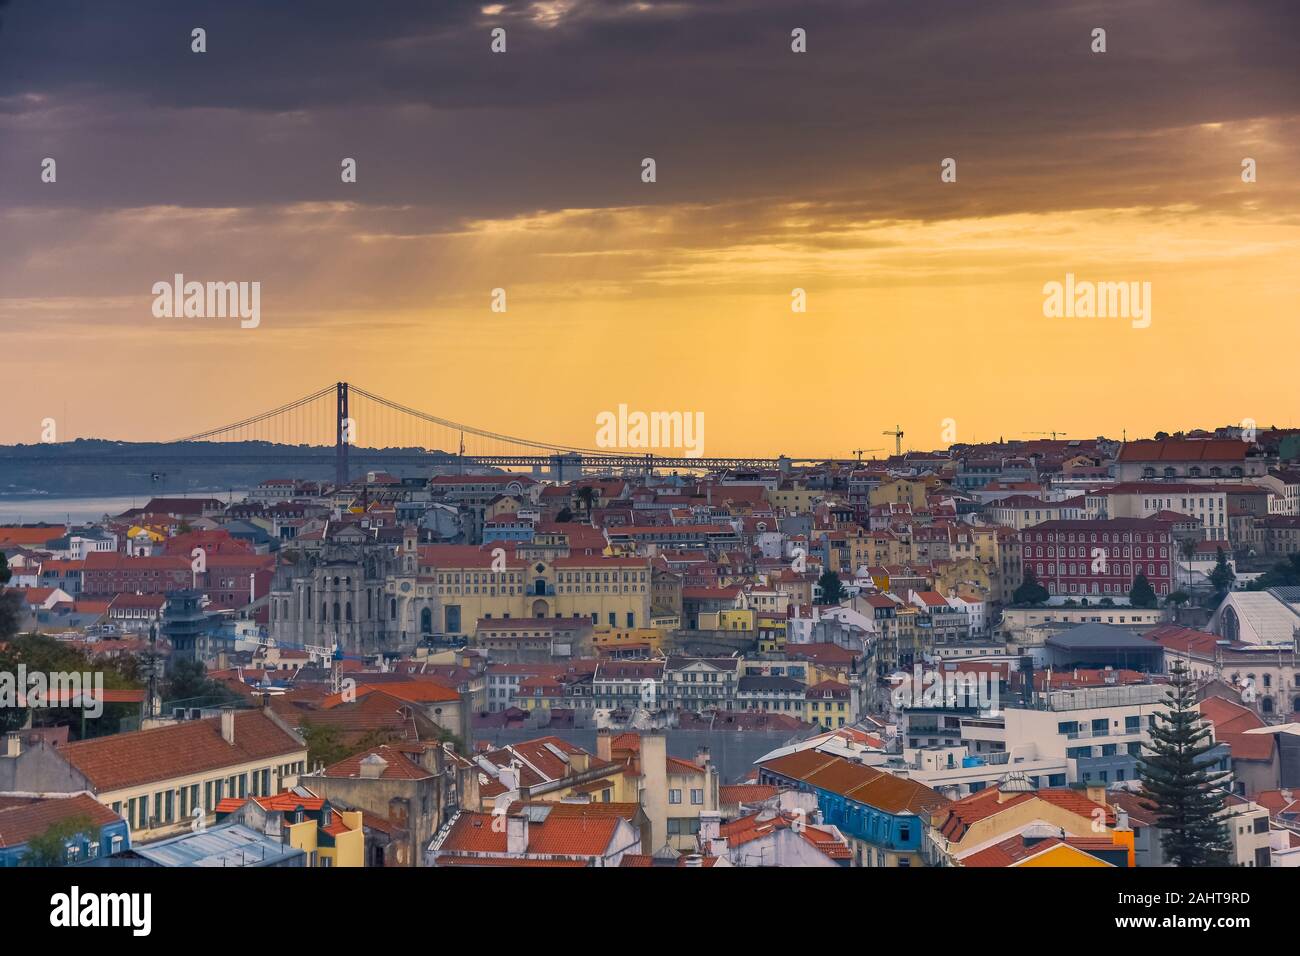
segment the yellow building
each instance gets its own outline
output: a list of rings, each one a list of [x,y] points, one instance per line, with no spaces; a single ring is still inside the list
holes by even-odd
[[[868,490],[868,501],[871,506],[898,503],[905,503],[910,505],[915,513],[926,509],[927,495],[931,484],[938,483],[924,479],[911,479],[899,477],[883,481],[876,487]]]
[[[338,809],[323,798],[285,791],[271,796],[223,799],[216,809],[217,823],[233,819],[260,832],[266,832],[268,823],[278,822],[286,844],[305,852],[310,867],[365,867],[365,845],[361,811]]]
[[[68,776],[120,815],[131,825],[133,844],[161,839],[189,830],[196,819],[209,819],[223,798],[269,795],[296,783],[297,775],[306,771],[307,744],[273,713],[256,710],[225,710],[220,717],[190,721],[69,743],[54,752],[69,765]]]
[[[811,511],[814,503],[826,495],[824,491],[809,488],[797,480],[790,480],[781,483],[780,487],[767,490],[765,496],[773,508],[783,509],[790,514],[805,514]]]
[[[1132,831],[1118,831],[1112,836],[1116,821],[1114,811],[1106,804],[1104,788],[1092,786],[1085,791],[1063,788],[1035,789],[1021,774],[1009,774],[1000,786],[979,791],[944,807],[932,820],[928,836],[927,855],[941,863],[963,865],[964,860],[1022,833],[1027,826],[1044,824],[1056,829],[1060,836],[1087,838],[1102,836],[1132,851]],[[1057,860],[1066,860],[1071,854],[1054,855]]]
[[[787,637],[787,621],[784,615],[759,614],[756,621],[758,636],[759,652],[765,654],[774,654],[781,653],[785,648]]]
[[[634,628],[616,627],[606,624],[600,624],[593,629],[592,641],[594,648],[614,648],[639,645],[648,645],[652,656],[659,655],[668,632],[664,628],[656,626]]]
[[[698,616],[698,629],[703,630],[721,630],[752,633],[756,628],[756,612],[751,608],[733,608],[712,612],[701,612]]]
[[[418,545],[413,534],[406,535],[402,550],[403,570],[389,579],[387,591],[396,613],[409,633],[471,638],[479,619],[532,618],[583,618],[612,627],[639,628],[649,626],[651,606],[651,575],[649,558],[580,555],[522,560],[508,541],[485,545]]]

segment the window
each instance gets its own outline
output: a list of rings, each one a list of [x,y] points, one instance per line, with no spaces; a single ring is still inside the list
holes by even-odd
[[[691,789],[691,801],[692,805],[703,805],[703,789]]]
[[[671,789],[669,792],[670,804],[681,804],[682,800],[682,791],[679,789]]]

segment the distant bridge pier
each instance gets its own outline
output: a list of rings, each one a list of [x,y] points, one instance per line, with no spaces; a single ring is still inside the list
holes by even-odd
[[[348,446],[353,437],[348,409],[349,387],[347,382],[338,382],[336,386],[336,409],[335,485],[340,487],[346,485],[349,479],[348,456]]]
[[[563,482],[582,477],[583,455],[574,453],[555,454],[550,457],[550,477],[557,482]]]

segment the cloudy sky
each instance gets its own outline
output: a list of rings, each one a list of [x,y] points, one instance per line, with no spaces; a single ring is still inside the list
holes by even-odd
[[[629,408],[704,412],[709,453],[838,455],[890,443],[879,432],[900,422],[912,447],[938,447],[948,418],[961,442],[1053,430],[1092,437],[1238,422],[1297,425],[1295,350],[1300,312],[1300,80],[1300,7],[1291,0],[1058,2],[1047,0],[674,0],[483,3],[0,0],[0,364],[7,390],[0,442],[37,441],[44,417],[60,421],[60,435],[160,440],[251,415],[342,378],[437,415],[513,434],[591,447],[600,411]],[[189,280],[261,282],[261,326],[242,330],[237,320],[154,318],[152,285],[179,272]],[[1043,286],[1070,273],[1080,280],[1152,283],[1150,328],[1123,319],[1045,318]],[[357,183],[340,181],[343,158],[356,158]],[[807,53],[791,52],[792,29],[806,30]],[[206,30],[207,53],[191,52],[193,28]],[[507,312],[490,310],[492,289],[506,289]],[[655,158],[657,182],[641,182],[643,158]],[[793,288],[806,289],[807,312],[791,311]],[[957,182],[941,182],[943,159],[956,159]],[[506,29],[506,53],[489,49],[495,27]],[[1257,182],[1242,182],[1242,159],[1256,160]],[[57,160],[56,182],[41,181],[44,158]],[[1096,27],[1106,29],[1106,53],[1091,52]]]

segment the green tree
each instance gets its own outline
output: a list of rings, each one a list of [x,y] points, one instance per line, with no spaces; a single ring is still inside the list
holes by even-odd
[[[352,755],[366,751],[388,741],[392,735],[387,732],[377,730],[368,732],[351,744],[345,742],[336,727],[312,723],[304,718],[299,730],[308,746],[308,768],[314,767],[318,761],[327,766],[337,763]]]
[[[1044,603],[1051,597],[1046,588],[1041,585],[1033,571],[1026,569],[1022,583],[1013,594],[1013,603],[1020,605],[1039,605]]]
[[[1266,571],[1248,585],[1248,590],[1267,590],[1275,587],[1300,586],[1300,553],[1288,555],[1288,560],[1275,563],[1272,568]]]
[[[0,653],[0,671],[16,674],[19,663],[25,665],[28,674],[73,674],[88,675],[92,685],[102,676],[104,689],[138,689],[140,685],[134,678],[135,663],[95,661],[86,654],[64,642],[39,634],[23,634],[10,638]],[[45,726],[68,725],[74,739],[118,733],[123,717],[134,716],[138,711],[138,703],[106,704],[99,718],[89,718],[86,711],[79,707],[56,707],[42,706],[31,711],[34,725]],[[16,729],[25,725],[28,710],[0,714],[0,723],[8,729]]]
[[[1235,580],[1235,574],[1228,563],[1226,553],[1222,547],[1217,547],[1216,552],[1216,565],[1210,576],[1210,581],[1215,590],[1215,594],[1221,599],[1231,588]]]
[[[567,523],[572,521],[573,513],[569,506],[566,505],[561,508],[556,517],[556,521],[562,523]]]
[[[83,813],[54,823],[41,834],[27,841],[28,850],[21,860],[26,866],[48,867],[63,866],[67,861],[67,843],[75,839],[88,840],[94,839],[96,828],[92,820]]]
[[[596,490],[591,486],[584,486],[577,490],[577,498],[582,503],[585,514],[590,517],[594,504],[598,498]]]
[[[1139,771],[1144,787],[1145,806],[1156,814],[1165,855],[1176,866],[1227,866],[1229,859],[1228,831],[1220,816],[1224,806],[1222,784],[1231,775],[1213,769],[1209,753],[1215,747],[1210,728],[1204,725],[1196,706],[1195,689],[1191,675],[1183,661],[1176,659],[1170,671],[1171,678],[1167,711],[1156,713],[1156,721],[1150,732],[1151,740],[1139,761]]]
[[[1190,601],[1190,596],[1185,590],[1179,589],[1168,595],[1166,599],[1166,604],[1172,606],[1179,606],[1186,604]]]
[[[1132,588],[1129,593],[1129,601],[1131,606],[1139,608],[1156,608],[1158,600],[1153,588],[1144,573],[1139,573],[1136,577]]]
[[[838,605],[848,596],[837,573],[828,568],[823,572],[818,581],[820,592],[820,599],[818,603],[825,605]]]
[[[238,696],[221,682],[212,680],[206,676],[206,668],[203,662],[183,657],[173,660],[167,676],[166,698],[168,702],[183,701],[194,702],[193,706],[218,706],[240,700]]]

